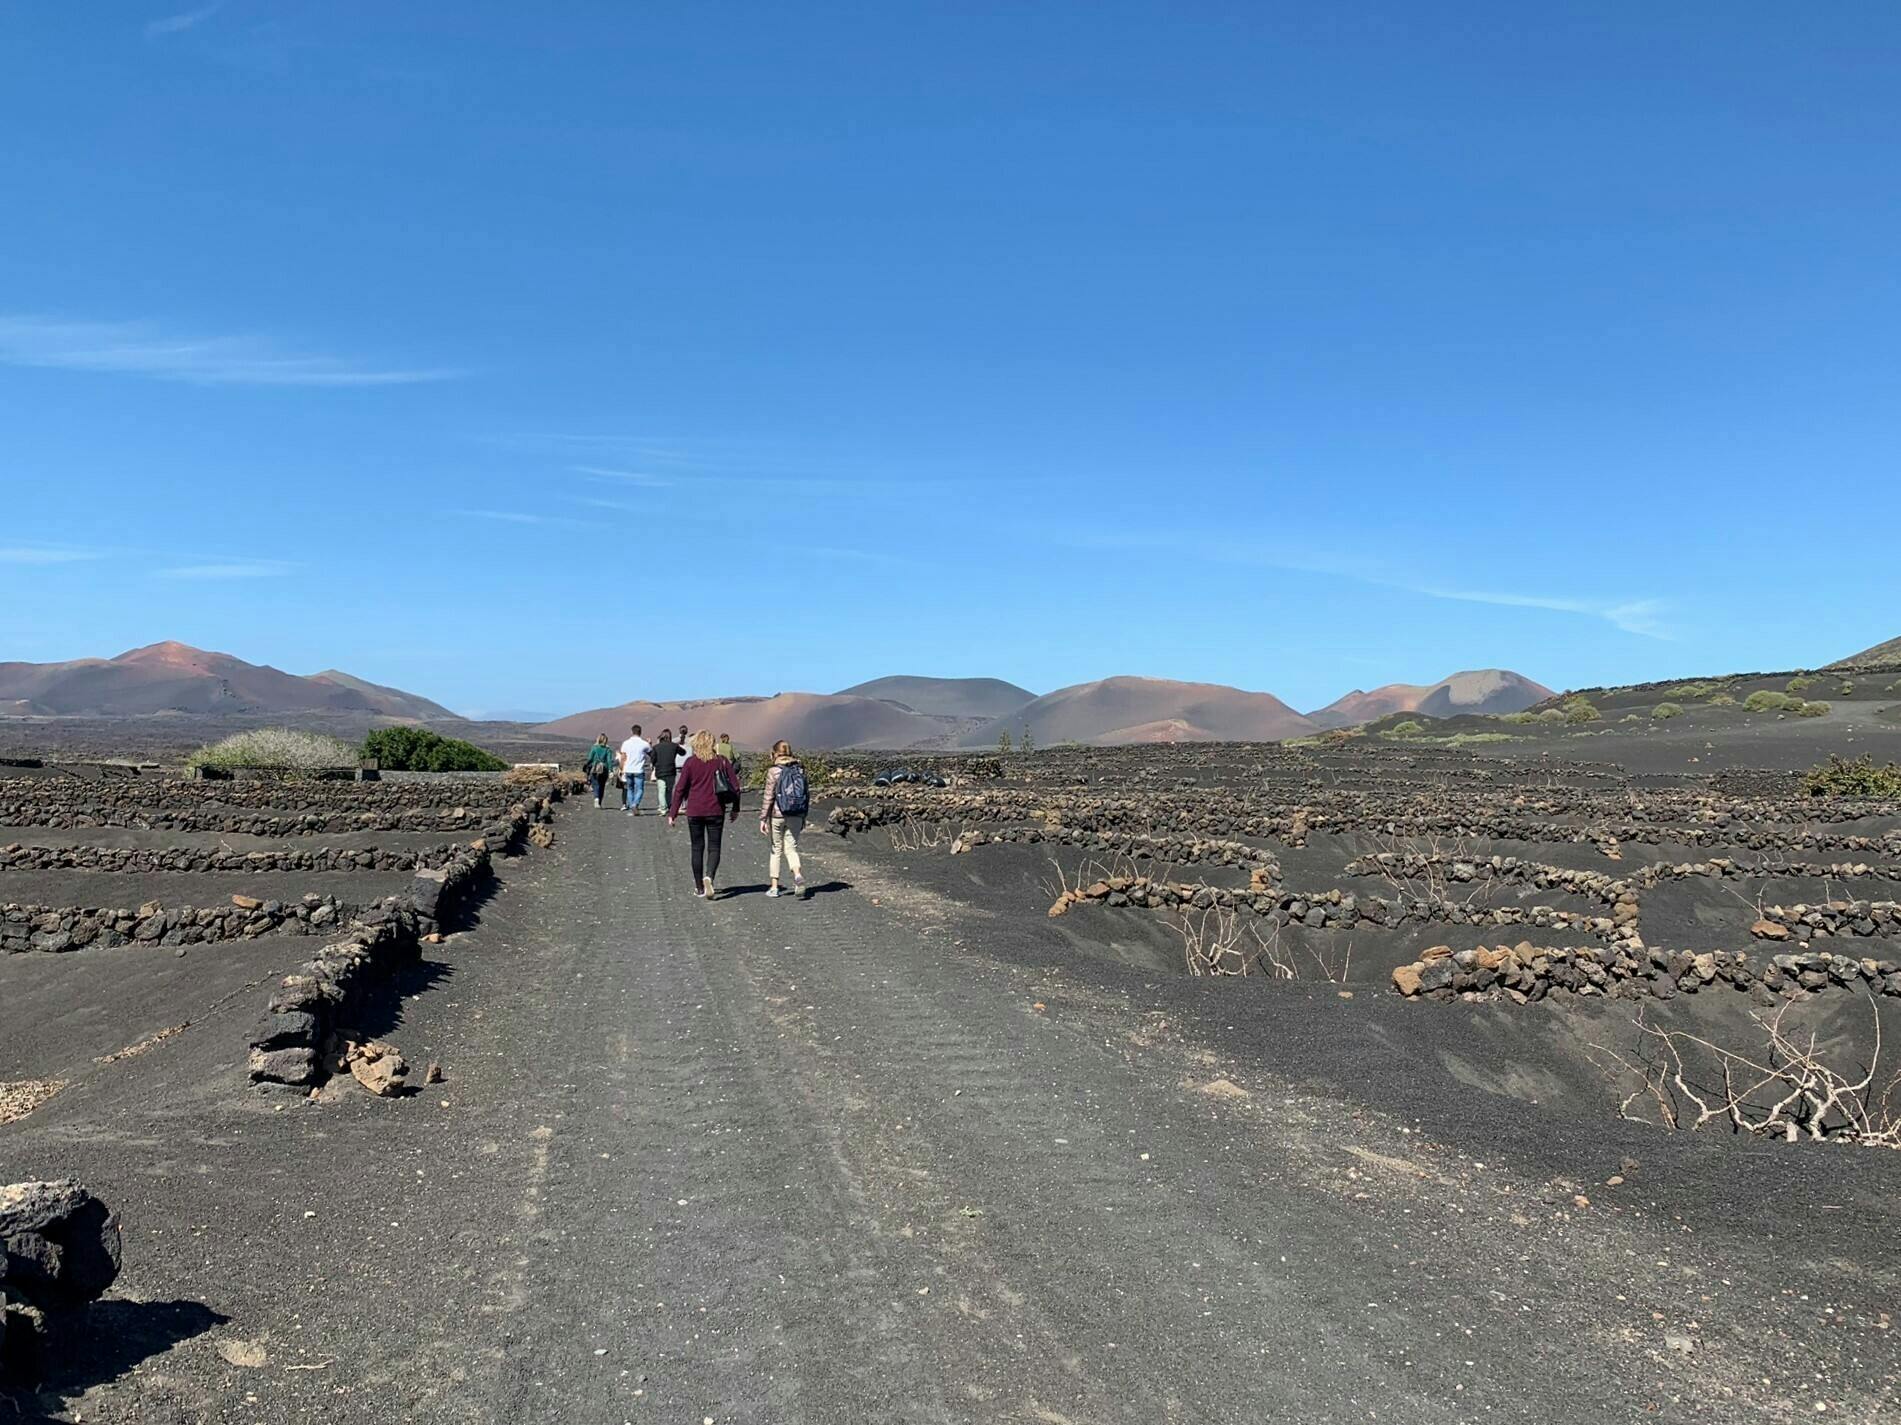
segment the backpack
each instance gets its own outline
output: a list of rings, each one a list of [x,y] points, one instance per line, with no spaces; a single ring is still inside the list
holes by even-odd
[[[781,768],[774,792],[774,809],[783,817],[803,817],[809,813],[809,793],[804,769],[799,762],[794,761],[786,764]]]

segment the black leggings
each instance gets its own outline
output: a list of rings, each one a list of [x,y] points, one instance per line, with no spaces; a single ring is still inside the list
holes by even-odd
[[[725,816],[688,816],[688,824],[691,846],[691,862],[695,888],[700,888],[706,880],[716,879],[720,862]]]

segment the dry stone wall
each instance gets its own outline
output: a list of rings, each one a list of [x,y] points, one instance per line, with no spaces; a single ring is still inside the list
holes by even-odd
[[[1651,949],[1540,946],[1526,942],[1511,946],[1429,949],[1419,960],[1393,970],[1393,989],[1403,997],[1443,1001],[1505,997],[1522,1004],[1560,993],[1628,999],[1667,999],[1708,990],[1743,990],[1763,1004],[1837,988],[1855,988],[1871,994],[1901,995],[1901,961],[1807,952],[1755,957],[1743,952],[1692,952]]]
[[[226,903],[204,906],[148,901],[134,908],[0,904],[0,953],[65,952],[87,948],[133,946],[178,947],[246,939],[274,933],[323,934],[354,921],[373,908],[340,895],[310,893],[298,898],[266,899],[234,894]],[[100,859],[82,869],[193,870],[415,870],[406,902],[434,928],[445,913],[491,876],[492,856],[518,850],[533,827],[550,819],[560,789],[550,783],[532,791],[481,827],[481,835],[471,842],[420,853],[320,849],[238,853],[173,850],[122,852],[107,848],[54,848]],[[15,867],[50,849],[11,846],[0,852],[0,868]],[[157,865],[146,865],[140,858],[156,858]]]
[[[941,792],[914,785],[846,789],[826,820],[830,829],[848,835],[880,827],[950,826],[952,854],[1000,844],[1046,845],[1105,855],[1080,885],[1062,890],[1051,916],[1089,905],[1160,912],[1178,921],[1196,974],[1191,933],[1228,935],[1209,914],[1257,917],[1279,929],[1356,932],[1424,925],[1471,928],[1466,947],[1440,946],[1394,972],[1393,989],[1406,998],[1536,1000],[1555,994],[1664,998],[1726,988],[1766,1001],[1849,988],[1885,995],[1901,993],[1897,961],[1845,950],[1901,939],[1901,901],[1880,896],[1761,908],[1765,881],[1839,882],[1866,890],[1901,882],[1901,802],[1805,796],[1788,776],[1715,782],[1696,773],[1633,776],[1617,768],[1544,760],[1533,770],[1448,753],[1415,753],[1364,746],[1337,755],[1280,748],[1075,749],[1006,763],[1000,783]],[[1657,935],[1696,935],[1712,914],[1737,916],[1736,942],[1768,941],[1770,954],[1650,946],[1640,930],[1649,893],[1668,885],[1684,890],[1655,904]],[[1281,886],[1281,850],[1303,880],[1334,874],[1383,880],[1380,895]],[[1246,866],[1246,889],[1171,877],[1136,862]],[[1558,845],[1595,849],[1604,866],[1556,865]],[[1545,858],[1504,852],[1512,842],[1555,848]],[[1483,944],[1508,926],[1514,945]]]
[[[0,870],[61,870],[140,874],[175,873],[330,873],[356,870],[387,871],[409,870],[445,861],[455,849],[452,843],[418,851],[394,848],[278,848],[252,851],[179,847],[157,848],[124,848],[89,846],[32,846],[15,843],[0,847]]]

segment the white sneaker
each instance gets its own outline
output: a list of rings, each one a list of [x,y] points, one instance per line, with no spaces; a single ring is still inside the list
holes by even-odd
[[[773,885],[768,888],[766,895],[769,898],[776,898],[780,896],[781,892],[779,886]]]

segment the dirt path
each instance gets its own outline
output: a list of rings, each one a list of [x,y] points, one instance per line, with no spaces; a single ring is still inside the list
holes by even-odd
[[[0,1132],[0,1179],[74,1171],[124,1211],[128,1263],[102,1367],[71,1371],[41,1408],[92,1421],[936,1421],[1587,1421],[1791,1419],[1826,1398],[1834,1419],[1874,1419],[1896,1375],[1892,1341],[1863,1332],[1848,1339],[1760,1262],[1733,1261],[1677,1223],[1574,1203],[1572,1188],[1432,1148],[1374,1111],[1304,1089],[1290,1066],[1217,1048],[1129,990],[985,954],[986,920],[916,893],[829,838],[814,836],[811,901],[765,899],[761,840],[745,820],[731,832],[727,898],[708,906],[688,896],[684,830],[581,807],[562,816],[557,847],[521,862],[390,1033],[413,1059],[441,1059],[449,1082],[406,1100],[273,1107],[236,1087],[241,1022],[202,1024]],[[1687,1351],[1665,1339],[1687,1319],[1697,1339]]]

